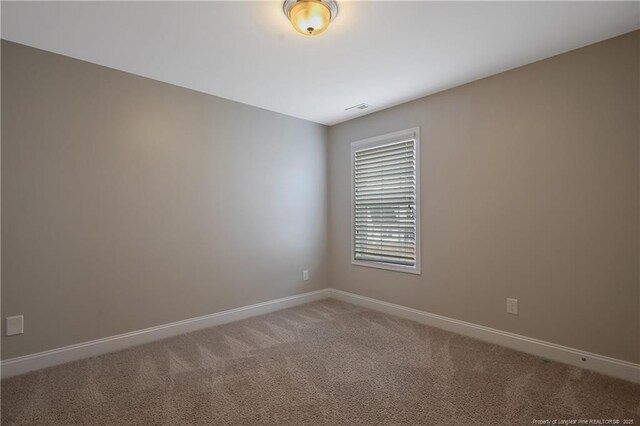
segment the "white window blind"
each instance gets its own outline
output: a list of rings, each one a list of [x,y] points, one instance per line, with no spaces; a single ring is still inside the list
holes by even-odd
[[[405,134],[390,141],[386,136],[380,143],[365,141],[352,147],[353,155],[353,232],[353,259],[357,262],[375,262],[381,264],[396,265],[408,268],[417,268],[418,258],[417,182],[417,135],[412,133],[409,137]]]

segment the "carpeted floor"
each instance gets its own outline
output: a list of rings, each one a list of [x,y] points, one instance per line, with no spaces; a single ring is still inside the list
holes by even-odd
[[[329,299],[242,321],[204,330],[119,352],[75,362],[2,381],[2,424],[101,425],[275,424],[280,425],[329,424],[395,425],[442,424],[470,425],[534,424],[534,420],[611,419],[640,421],[640,386],[542,359],[440,330]]]

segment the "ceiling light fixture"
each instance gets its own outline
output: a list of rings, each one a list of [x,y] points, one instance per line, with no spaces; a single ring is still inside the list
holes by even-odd
[[[302,34],[307,35],[317,35],[325,31],[332,20],[337,16],[338,10],[338,6],[336,0],[285,0],[283,6],[283,11],[292,24],[295,29]]]

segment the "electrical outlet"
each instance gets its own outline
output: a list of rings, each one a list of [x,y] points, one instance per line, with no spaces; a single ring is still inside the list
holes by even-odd
[[[7,316],[5,325],[6,327],[6,336],[10,336],[14,335],[23,334],[24,331],[23,326],[23,315],[18,316],[14,316],[8,317]]]
[[[303,279],[304,281],[308,281],[309,279],[309,272],[308,270],[304,270],[303,273]]]
[[[508,298],[506,300],[506,311],[511,314],[518,315],[518,299]]]

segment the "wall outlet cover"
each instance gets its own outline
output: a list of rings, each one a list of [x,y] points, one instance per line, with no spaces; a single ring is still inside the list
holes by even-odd
[[[6,317],[6,336],[11,336],[21,334],[23,334],[24,330],[23,326],[24,324],[24,319],[22,314],[17,316]]]
[[[506,300],[506,311],[511,314],[518,315],[518,299],[508,298]]]

